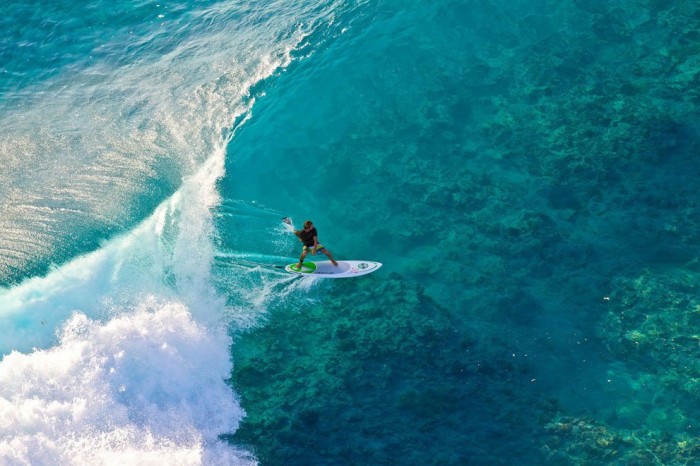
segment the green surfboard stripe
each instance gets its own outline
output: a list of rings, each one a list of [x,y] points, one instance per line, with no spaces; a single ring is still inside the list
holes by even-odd
[[[308,263],[303,263],[301,273],[313,273],[316,269],[316,264],[312,262]],[[295,269],[296,264],[289,264],[291,265],[290,269],[296,272],[298,272],[299,271]]]

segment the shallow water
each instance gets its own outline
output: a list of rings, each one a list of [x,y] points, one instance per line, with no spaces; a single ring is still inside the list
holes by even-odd
[[[411,1],[206,2],[195,5],[89,3],[87,8],[4,6],[1,76],[0,271],[6,287],[0,292],[3,360],[0,364],[0,456],[16,464],[144,463],[203,464],[691,464],[698,461],[698,272],[697,242],[698,52],[699,11],[691,2],[642,3]],[[297,279],[276,267],[296,260],[300,245],[280,219],[287,215],[298,225],[310,217],[335,258],[377,260],[385,265],[374,274],[353,280]]]

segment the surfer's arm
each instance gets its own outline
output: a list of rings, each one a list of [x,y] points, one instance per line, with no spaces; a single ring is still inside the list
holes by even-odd
[[[298,237],[300,242],[304,242],[303,241],[301,237],[301,230],[297,230],[293,232],[295,233],[294,234]]]
[[[314,236],[313,238],[314,242],[313,251],[312,249],[312,254],[316,255],[318,245],[319,243],[317,237],[318,236]]]

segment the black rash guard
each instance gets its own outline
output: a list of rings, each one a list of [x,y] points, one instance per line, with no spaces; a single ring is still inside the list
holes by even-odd
[[[302,229],[300,233],[300,237],[302,240],[304,245],[308,247],[313,247],[314,245],[314,236],[317,236],[317,231],[315,227],[308,231]]]

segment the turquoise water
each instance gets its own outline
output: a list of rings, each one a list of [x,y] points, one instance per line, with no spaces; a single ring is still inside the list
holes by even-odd
[[[700,459],[699,292],[697,161],[700,8],[689,2],[607,2],[277,0],[181,3],[133,2],[48,5],[12,2],[0,6],[0,281],[0,457],[6,464],[694,464]],[[297,260],[299,244],[281,219],[289,215],[298,227],[307,217],[316,223],[321,241],[340,259],[372,259],[385,264],[377,273],[351,280],[298,279],[274,267]]]

